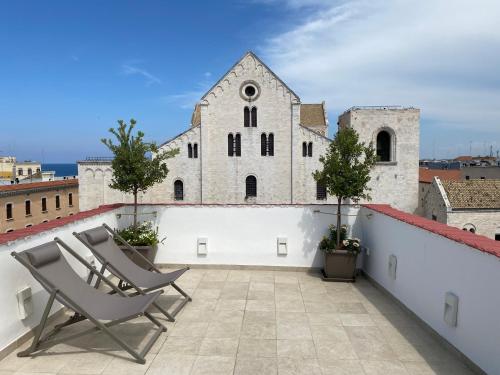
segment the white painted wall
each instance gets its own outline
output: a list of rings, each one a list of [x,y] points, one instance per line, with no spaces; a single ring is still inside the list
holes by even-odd
[[[364,257],[364,271],[399,300],[448,341],[489,374],[500,374],[500,326],[499,322],[500,310],[500,259],[494,256],[368,209],[362,208],[359,216],[361,223],[363,244],[369,248],[369,255]],[[451,292],[459,296],[458,327],[450,327],[443,320],[445,292]],[[390,279],[388,272],[388,259],[391,254],[397,255],[397,280]],[[368,212],[373,215],[367,217]]]
[[[92,254],[72,235],[72,231],[82,231],[100,225],[105,222],[112,226],[116,226],[116,210],[101,215],[92,217],[32,236],[9,243],[0,245],[0,273],[2,277],[2,283],[0,289],[0,304],[2,308],[2,323],[0,327],[0,350],[6,347],[24,334],[28,332],[38,324],[48,299],[49,295],[31,275],[28,270],[13,258],[10,253],[14,251],[18,252],[53,240],[56,236],[60,238],[81,255],[85,257]],[[27,286],[31,286],[34,305],[34,314],[24,320],[19,320],[16,294],[18,290],[22,289]],[[66,251],[62,250],[67,259],[82,276],[86,274],[86,268],[69,255]],[[57,312],[61,307],[57,305],[52,312]]]
[[[160,235],[167,237],[163,245],[159,245],[156,263],[251,265],[306,267],[320,267],[322,263],[321,254],[317,250],[317,246],[322,237],[328,233],[328,226],[335,222],[335,216],[313,212],[318,209],[322,212],[336,213],[336,205],[291,205],[249,206],[245,205],[181,206],[147,206],[139,207],[142,212],[157,212],[156,224],[159,228]],[[288,254],[284,256],[277,256],[277,237],[286,237],[288,241]],[[208,252],[206,256],[197,255],[197,240],[200,236],[208,238]],[[355,216],[344,216],[343,222],[352,225],[352,230],[356,233]],[[120,225],[126,226],[130,216],[120,219]],[[349,208],[349,214],[356,215],[358,208]],[[148,215],[140,217],[148,220]]]

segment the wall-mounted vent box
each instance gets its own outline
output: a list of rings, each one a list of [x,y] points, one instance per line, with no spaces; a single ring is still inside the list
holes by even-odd
[[[283,237],[278,237],[277,240],[277,254],[280,255],[287,255],[287,238]]]
[[[444,321],[451,327],[457,326],[458,306],[459,300],[457,296],[451,292],[447,292],[445,295],[444,317]]]
[[[388,273],[390,278],[394,280],[396,279],[397,265],[397,257],[393,254],[389,256],[388,267]]]
[[[32,315],[33,311],[33,304],[31,287],[25,287],[20,290],[17,293],[18,311],[20,319],[23,320],[27,318]]]
[[[197,254],[200,255],[206,255],[208,252],[208,239],[206,238],[198,238],[197,243]]]

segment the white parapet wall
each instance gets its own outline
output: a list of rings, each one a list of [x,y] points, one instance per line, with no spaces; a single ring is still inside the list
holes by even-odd
[[[2,277],[2,283],[0,289],[0,303],[2,307],[2,323],[0,327],[0,352],[37,326],[49,297],[49,295],[24,267],[11,256],[11,252],[19,252],[51,241],[56,237],[60,238],[81,255],[87,258],[92,254],[71,233],[75,231],[82,231],[100,225],[105,222],[112,226],[117,226],[116,209],[111,211],[82,219],[68,224],[10,242],[0,244],[0,273]],[[20,319],[16,294],[26,287],[32,287],[33,313],[25,319]],[[76,271],[84,277],[87,269],[63,250],[64,254]],[[57,312],[62,307],[57,302],[51,313]]]
[[[444,230],[452,233],[445,233],[449,238],[368,208],[362,208],[359,215],[361,223],[364,243],[368,250],[364,258],[364,270],[368,276],[378,283],[441,336],[489,374],[500,374],[500,257],[451,239],[454,235],[460,239],[460,231],[438,223],[434,224],[439,232]],[[451,326],[444,321],[445,295],[449,292],[458,297],[458,305],[457,326]],[[397,263],[395,280],[389,271],[389,258],[394,255]],[[494,241],[475,235],[477,243],[489,244],[494,249],[498,248]],[[422,223],[432,229],[432,223]],[[416,221],[427,219],[409,218]]]
[[[141,220],[152,220],[158,227],[160,236],[167,238],[159,246],[156,262],[162,264],[193,264],[304,267],[318,267],[322,265],[321,253],[316,249],[322,237],[328,233],[328,226],[336,222],[336,205],[161,205],[144,205],[139,208]],[[356,216],[359,208],[346,206],[343,210],[343,222],[348,224],[353,235],[357,235]],[[287,255],[279,255],[277,249],[278,238],[285,238],[287,243]],[[198,254],[198,239],[207,239],[206,254]],[[126,226],[130,221],[130,216],[120,219],[120,226]],[[132,212],[132,207],[127,207],[127,212]]]

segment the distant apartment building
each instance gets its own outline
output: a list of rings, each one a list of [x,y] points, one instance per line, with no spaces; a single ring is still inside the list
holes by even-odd
[[[0,179],[10,181],[20,181],[26,179],[30,179],[37,175],[39,175],[42,173],[41,168],[41,163],[34,161],[17,161],[15,157],[9,156],[0,157]]]
[[[14,230],[33,226],[34,225],[69,216],[79,212],[78,183],[78,179],[70,179],[57,181],[17,184],[0,186],[0,233],[10,232]]]
[[[13,174],[14,165],[16,161],[16,158],[11,156],[2,156],[4,157],[0,157],[0,180],[12,180]]]
[[[416,211],[417,215],[424,216],[425,209],[428,204],[427,201],[429,198],[429,191],[434,177],[439,177],[443,181],[458,181],[462,180],[462,172],[458,169],[450,170],[430,169],[421,167],[419,170],[419,190],[418,194],[419,198],[419,205]]]
[[[500,180],[480,180],[482,179],[455,181],[457,180],[442,180],[438,177],[434,177],[426,195],[422,215],[430,219],[494,239],[500,240]]]
[[[461,168],[462,175],[464,180],[483,179],[481,180],[489,179],[493,179],[500,180],[500,166],[467,166]]]

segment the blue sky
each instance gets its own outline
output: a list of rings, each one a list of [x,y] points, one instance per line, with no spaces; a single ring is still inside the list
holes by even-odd
[[[307,0],[205,1],[192,2],[154,1],[38,1],[0,2],[0,40],[2,58],[0,64],[0,153],[47,162],[71,162],[90,156],[107,155],[99,140],[118,119],[135,118],[148,139],[162,142],[187,128],[194,103],[246,50],[254,50],[306,103],[326,100],[333,134],[336,117],[345,109],[354,105],[378,105],[399,104],[418,107],[422,109],[421,157],[446,157],[471,152],[475,154],[500,149],[500,29],[495,15],[500,14],[500,6],[493,1],[480,0],[471,7],[467,1],[424,1],[417,3],[398,0],[346,1]]]

